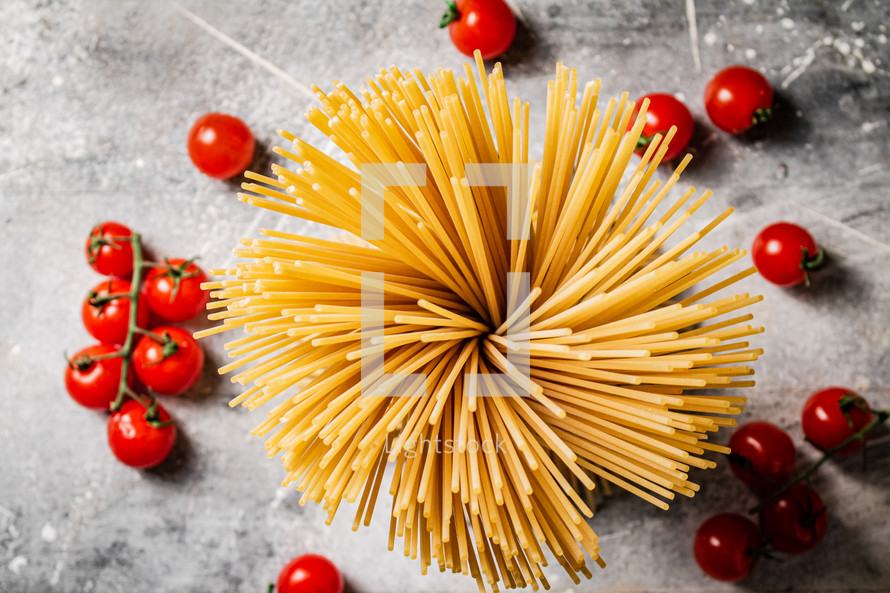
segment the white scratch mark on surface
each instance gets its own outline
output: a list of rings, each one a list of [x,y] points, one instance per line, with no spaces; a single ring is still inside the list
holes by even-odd
[[[303,95],[314,100],[316,97],[309,87],[301,83],[280,68],[217,29],[175,1],[172,1],[173,6],[187,18],[213,36],[272,74],[276,76]]]
[[[808,69],[816,57],[816,49],[824,44],[824,40],[819,40],[811,46],[805,51],[804,55],[794,59],[790,62],[796,66],[786,77],[781,83],[781,88],[786,88]]]
[[[848,9],[852,4],[854,0],[845,0],[841,7],[841,11],[846,12]]]
[[[10,179],[24,174],[39,167],[42,167],[45,163],[43,162],[32,164],[16,169],[0,173],[0,180]]]
[[[701,64],[697,26],[696,12],[694,0],[686,0],[686,16],[688,23],[688,27],[693,61],[696,72],[701,72]]]
[[[828,216],[821,212],[799,202],[793,201],[791,202],[803,209],[816,215],[832,226],[845,230],[857,237],[862,241],[871,245],[883,251],[890,253],[890,245],[882,242],[840,221]]]

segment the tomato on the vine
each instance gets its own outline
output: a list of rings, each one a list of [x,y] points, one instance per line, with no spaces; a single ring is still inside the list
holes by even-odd
[[[344,587],[344,580],[340,572],[335,565],[326,558],[315,554],[306,554],[293,559],[283,568],[278,577],[276,588],[277,593],[343,593]]]
[[[209,291],[202,289],[201,284],[208,281],[206,273],[194,263],[180,258],[167,259],[165,265],[152,268],[147,275],[143,287],[147,301],[151,309],[165,320],[180,322],[193,318],[203,310],[209,299]]]
[[[147,408],[135,400],[126,400],[119,409],[109,417],[107,429],[109,445],[112,452],[119,461],[134,468],[146,468],[156,466],[168,456],[174,445],[177,432],[174,423],[154,426],[151,420],[146,419]],[[170,416],[162,406],[156,404],[156,423],[170,423]]]
[[[65,373],[66,389],[71,397],[79,404],[87,408],[107,410],[118,394],[123,364],[123,358],[117,355],[118,348],[105,344],[97,344],[78,351],[69,361]],[[132,386],[133,376],[131,372],[127,378],[128,385]]]
[[[758,529],[754,522],[742,515],[734,513],[723,513],[711,517],[700,526],[695,536],[694,551],[695,558],[701,569],[709,576],[715,579],[728,582],[737,582],[748,576],[754,566],[760,538]]]
[[[95,338],[105,344],[123,344],[127,336],[131,302],[127,296],[131,289],[131,282],[116,278],[110,278],[95,286],[82,304],[82,320],[88,332]],[[143,296],[140,294],[137,299],[137,325],[144,328],[149,322],[150,312]]]
[[[694,128],[694,120],[688,108],[674,96],[666,93],[653,93],[642,97],[637,100],[635,109],[629,121],[628,129],[632,128],[639,112],[639,107],[645,99],[649,99],[649,105],[645,114],[646,122],[643,128],[636,150],[637,154],[643,154],[657,133],[664,137],[672,126],[676,126],[676,131],[663,158],[664,161],[669,161],[682,154],[691,139]]]
[[[109,221],[95,225],[85,243],[85,253],[89,264],[93,269],[101,274],[119,277],[127,277],[133,272],[133,252],[131,243],[127,240],[119,240],[132,237],[132,232],[128,227],[116,222]]]
[[[770,84],[760,72],[744,66],[731,66],[717,73],[707,84],[704,95],[704,100],[707,113],[714,124],[723,131],[733,134],[739,134],[757,123],[762,123],[770,118],[773,104],[773,90]]]
[[[479,50],[483,59],[491,59],[505,52],[513,41],[516,29],[516,20],[510,7],[502,0],[448,0],[448,11],[442,17],[440,28],[448,27],[450,38],[457,49],[466,55],[473,57],[475,50]]]
[[[733,433],[729,441],[729,446],[731,450],[730,465],[733,471],[742,482],[760,492],[767,492],[783,484],[791,476],[796,458],[796,449],[790,436],[780,428],[768,422],[758,421],[742,425]]]
[[[200,377],[204,363],[204,355],[203,351],[191,334],[178,327],[161,326],[151,329],[152,335],[144,335],[137,344],[132,357],[134,368],[139,379],[148,387],[159,394],[170,395],[178,395],[190,388]]]
[[[253,158],[255,146],[254,136],[248,126],[240,119],[231,115],[220,113],[208,113],[198,119],[193,125],[189,133],[187,143],[189,155],[195,166],[202,172],[211,177],[222,179],[231,178],[244,172],[250,164]]]
[[[780,286],[789,287],[808,281],[808,272],[821,266],[824,260],[824,254],[813,238],[803,227],[787,222],[777,222],[763,229],[755,239],[752,248],[752,256],[755,266],[760,274],[769,281]]]
[[[815,393],[806,401],[802,411],[802,426],[805,437],[822,450],[830,450],[839,445],[862,429],[873,420],[873,415],[863,398],[850,390],[840,387],[831,387]],[[846,455],[857,451],[861,448],[861,441],[857,438],[837,452]]]
[[[765,503],[761,511],[761,529],[765,539],[769,544],[778,550],[793,554],[805,552],[816,546],[822,538],[827,528],[827,516],[824,503],[819,495],[806,484],[798,482],[781,494]]]

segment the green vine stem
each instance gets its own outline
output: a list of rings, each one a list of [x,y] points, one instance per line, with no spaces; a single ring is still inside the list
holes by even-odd
[[[130,370],[130,365],[136,336],[144,334],[163,341],[164,337],[139,327],[137,323],[138,315],[138,299],[145,267],[152,267],[153,263],[144,261],[141,237],[139,233],[134,232],[131,237],[120,237],[115,240],[127,241],[131,243],[133,255],[133,269],[130,292],[120,295],[113,295],[117,298],[125,298],[130,301],[127,334],[123,345],[115,355],[123,358],[117,397],[110,407],[112,412],[119,411],[126,397],[134,400],[141,404],[146,409],[145,418],[151,425],[157,428],[171,424],[172,420],[160,421],[158,414],[158,404],[152,396],[138,394],[129,387],[128,382]]]
[[[748,510],[751,515],[761,511],[766,504],[785,492],[795,484],[809,480],[819,467],[834,456],[848,445],[858,440],[864,443],[865,438],[876,426],[887,421],[890,416],[890,410],[886,409],[880,410],[867,409],[874,414],[871,421],[839,444],[823,452],[822,457],[796,476],[786,482],[770,495],[762,500],[755,506]]]
[[[124,363],[121,368],[121,374],[117,397],[111,405],[112,412],[118,411],[123,403],[124,397],[133,393],[128,386],[129,363],[131,358],[134,340],[134,336],[139,328],[137,324],[138,310],[138,298],[142,280],[143,270],[143,253],[140,233],[134,232],[131,237],[124,239],[131,242],[134,262],[130,291],[126,296],[130,301],[127,335],[119,353],[124,359]],[[135,398],[141,403],[141,399]]]

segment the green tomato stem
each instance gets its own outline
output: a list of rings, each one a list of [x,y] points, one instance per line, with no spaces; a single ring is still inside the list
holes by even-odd
[[[454,0],[449,0],[447,3],[447,10],[443,15],[438,28],[445,28],[451,23],[459,20],[461,16],[455,4]]]
[[[130,240],[132,247],[134,264],[130,292],[125,296],[130,300],[130,304],[127,335],[119,353],[124,360],[122,367],[117,397],[111,405],[111,411],[118,411],[123,403],[124,398],[128,396],[146,405],[139,396],[128,387],[129,364],[131,360],[135,334],[142,331],[137,325],[138,313],[138,298],[143,276],[143,253],[140,233],[134,232]],[[150,406],[147,406],[147,415],[150,411]]]

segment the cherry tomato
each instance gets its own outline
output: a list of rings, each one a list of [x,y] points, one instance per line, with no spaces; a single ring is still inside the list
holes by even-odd
[[[804,483],[797,483],[775,498],[766,502],[761,512],[761,529],[766,541],[778,550],[793,554],[805,552],[816,546],[823,536],[827,527],[827,516],[824,503],[819,495]]]
[[[770,118],[773,104],[773,90],[766,78],[759,71],[743,66],[731,66],[717,73],[707,84],[704,95],[705,107],[712,122],[723,131],[733,134],[739,134],[757,123],[762,123]]]
[[[195,166],[202,172],[211,177],[222,179],[231,178],[244,172],[250,164],[253,158],[255,146],[254,136],[246,124],[236,116],[220,113],[209,113],[196,120],[189,133],[187,144],[190,157]]]
[[[691,114],[686,106],[672,95],[663,93],[654,93],[642,97],[635,103],[638,107],[642,104],[643,100],[648,98],[650,102],[645,115],[646,121],[635,152],[642,155],[652,141],[652,137],[656,134],[665,135],[672,126],[676,126],[677,130],[663,158],[666,162],[671,160],[683,153],[693,134],[694,122]],[[628,130],[632,128],[640,109],[635,108],[629,123]]]
[[[119,387],[123,362],[123,358],[119,356],[94,360],[97,358],[116,354],[119,349],[105,344],[97,344],[81,350],[69,361],[65,374],[65,383],[68,393],[76,402],[85,407],[93,409],[108,409],[117,396]],[[127,378],[128,385],[132,386],[133,376],[131,372]]]
[[[195,264],[179,258],[166,260],[167,265],[153,268],[147,275],[143,288],[148,303],[151,309],[165,320],[180,322],[193,318],[203,310],[209,298],[209,292],[200,288],[201,283],[208,281],[207,275]]]
[[[739,427],[729,439],[729,448],[733,450],[730,459],[730,466],[735,474],[743,482],[758,492],[765,493],[782,484],[791,477],[797,452],[794,447],[794,443],[785,431],[774,424],[767,422],[750,422]]]
[[[796,450],[793,442],[789,435],[779,427],[767,422],[752,422],[740,426],[730,438],[729,446],[732,451],[730,458],[730,465],[734,473],[747,485],[760,492],[767,492],[788,480],[793,470],[796,458]]]
[[[759,531],[754,522],[742,515],[733,513],[723,513],[711,517],[700,526],[695,536],[694,553],[696,560],[700,567],[708,576],[721,581],[734,582],[740,581],[749,575],[756,561],[756,552],[759,546]]]
[[[85,245],[85,253],[90,266],[100,274],[121,277],[127,277],[133,272],[133,255],[132,246],[129,241],[116,239],[124,237],[132,237],[132,231],[127,227],[116,222],[102,222],[92,228]]]
[[[323,556],[312,554],[295,557],[283,568],[278,577],[276,588],[277,593],[342,593],[344,589],[344,579],[336,566]]]
[[[865,400],[856,393],[841,387],[831,387],[813,394],[804,405],[802,413],[802,426],[805,437],[822,450],[829,450],[839,445],[866,426],[873,418],[873,413],[868,409]],[[857,439],[842,448],[838,453],[847,454],[858,451],[863,443]]]
[[[764,228],[755,239],[752,248],[752,258],[759,273],[767,280],[780,286],[789,287],[808,281],[808,271],[816,269],[823,263],[824,257],[822,249],[817,245],[812,237],[803,227],[787,222],[779,222]]]
[[[93,337],[105,344],[123,344],[127,335],[130,310],[130,300],[124,296],[103,301],[109,295],[127,295],[131,288],[131,282],[113,277],[95,286],[84,301],[82,307],[82,319],[87,330]],[[139,294],[137,301],[137,326],[146,328],[150,317],[150,312],[143,296]]]
[[[152,334],[164,338],[160,340],[151,335],[144,335],[137,344],[132,357],[134,368],[139,379],[148,387],[159,394],[170,395],[178,395],[190,388],[200,377],[204,363],[204,352],[189,332],[177,327],[162,326],[152,329]]]
[[[513,41],[516,29],[516,20],[510,7],[502,0],[456,0],[448,2],[448,9],[441,21],[440,28],[448,27],[450,37],[456,48],[464,54],[472,57],[476,49],[480,50],[483,59],[491,59],[505,52]]]
[[[166,458],[172,449],[176,439],[177,432],[174,423],[158,427],[154,426],[145,418],[146,410],[138,401],[126,400],[119,410],[110,416],[107,428],[109,445],[116,458],[126,465],[137,468],[144,468],[156,466]],[[164,408],[157,405],[157,422],[170,422],[170,417]]]

